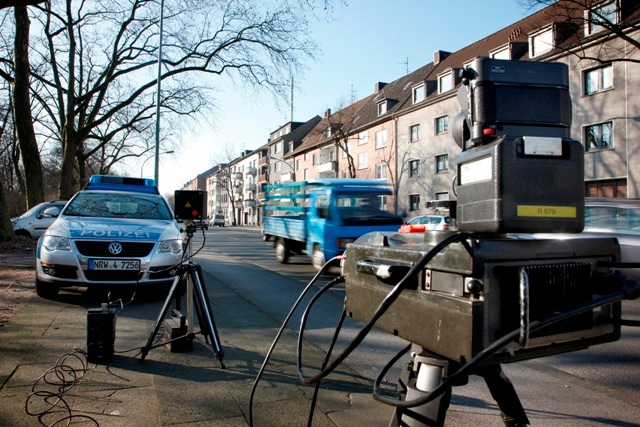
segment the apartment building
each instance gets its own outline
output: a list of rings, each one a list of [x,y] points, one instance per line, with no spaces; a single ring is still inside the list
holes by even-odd
[[[433,212],[424,205],[426,201],[454,199],[453,183],[456,173],[456,158],[460,151],[452,136],[460,122],[456,118],[461,110],[457,94],[461,84],[459,72],[478,56],[501,59],[563,62],[568,65],[573,118],[570,136],[584,144],[585,190],[587,196],[639,198],[640,194],[640,105],[637,94],[640,86],[640,4],[632,0],[605,0],[588,9],[578,7],[576,1],[560,1],[455,52],[436,51],[431,62],[390,83],[375,82],[371,94],[335,112],[326,109],[322,117],[314,118],[292,138],[293,127],[283,126],[270,135],[268,144],[257,150],[261,185],[289,180],[301,181],[321,177],[343,177],[385,179],[393,185],[395,197],[380,202],[408,217]]]

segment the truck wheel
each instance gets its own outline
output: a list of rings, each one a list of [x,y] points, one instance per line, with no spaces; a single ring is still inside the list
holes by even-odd
[[[58,294],[59,290],[58,286],[42,282],[36,279],[35,283],[36,291],[37,295],[43,298],[47,299],[51,299],[55,298]]]
[[[263,234],[262,237],[264,239],[262,240],[266,242],[269,241],[271,236],[267,234]]]
[[[276,249],[276,257],[279,262],[283,264],[287,263],[289,258],[289,252],[287,248],[286,247],[284,239],[280,238],[276,241],[275,247]]]
[[[321,250],[320,245],[316,244],[315,244],[313,249],[312,258],[312,263],[315,270],[318,271],[324,266],[326,262],[323,251]]]

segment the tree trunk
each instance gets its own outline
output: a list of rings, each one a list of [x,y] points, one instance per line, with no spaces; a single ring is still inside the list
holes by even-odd
[[[44,201],[44,191],[42,166],[38,146],[36,141],[31,112],[31,106],[29,90],[29,83],[30,71],[28,55],[29,45],[28,47],[30,22],[28,17],[27,6],[15,6],[14,11],[16,23],[15,48],[15,62],[14,107],[15,124],[17,131],[25,174],[26,185],[27,207],[32,207]]]
[[[12,228],[7,205],[4,194],[4,189],[0,184],[0,241],[13,241],[18,240]]]

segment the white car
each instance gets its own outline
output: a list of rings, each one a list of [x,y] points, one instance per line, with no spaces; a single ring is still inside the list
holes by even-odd
[[[39,296],[47,298],[54,297],[62,286],[110,286],[129,285],[162,286],[171,284],[178,273],[183,255],[183,241],[181,231],[170,207],[159,193],[154,180],[148,179],[94,175],[86,187],[72,198],[38,242],[36,253],[36,289]]]
[[[39,238],[45,231],[55,220],[64,206],[66,205],[67,201],[53,201],[51,202],[43,202],[33,207],[18,217],[11,219],[13,229],[16,236],[22,236],[35,239]]]

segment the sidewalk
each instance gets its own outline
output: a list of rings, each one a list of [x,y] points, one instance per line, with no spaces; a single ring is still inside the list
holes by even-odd
[[[42,422],[48,426],[70,415],[72,422],[104,426],[249,426],[249,397],[254,380],[280,325],[242,295],[204,272],[224,352],[226,369],[221,368],[210,347],[199,336],[194,342],[194,351],[174,354],[165,346],[152,349],[141,364],[138,348],[145,346],[163,300],[135,302],[125,307],[116,319],[116,357],[109,364],[91,364],[84,373],[79,358],[71,355],[65,359],[76,371],[66,373],[66,377],[77,376],[75,385],[61,395],[69,411],[60,403],[55,410],[42,416]],[[0,331],[0,426],[39,426],[38,417],[25,412],[44,412],[53,398],[41,392],[54,392],[58,386],[45,384],[38,379],[55,365],[57,359],[79,348],[86,349],[87,309],[99,306],[100,300],[90,300],[84,295],[65,291],[59,301],[49,301],[34,296]],[[545,367],[543,359],[506,366],[505,370],[515,385],[532,425],[545,426],[640,425],[640,405],[625,400],[607,390],[598,390]],[[253,426],[306,426],[314,387],[301,385],[296,374],[295,334],[288,330],[283,336],[262,378],[253,402]],[[371,382],[356,375],[344,364],[322,384],[314,416],[313,426],[368,427],[387,426],[392,413],[391,408],[375,401],[371,396]],[[447,414],[447,426],[502,426],[498,411],[482,382],[472,377],[468,386],[455,388],[451,406]],[[316,367],[321,365],[324,354],[314,345],[305,345],[304,360],[307,365]],[[29,400],[32,390],[42,391]]]

